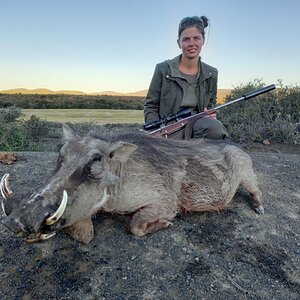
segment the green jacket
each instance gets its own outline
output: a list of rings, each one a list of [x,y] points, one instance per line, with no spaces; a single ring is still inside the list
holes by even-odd
[[[181,102],[183,98],[184,89],[182,85],[182,76],[178,68],[179,62],[181,55],[180,55],[170,60],[167,60],[161,63],[157,64],[154,73],[146,98],[144,109],[145,123],[160,119],[166,115],[173,114],[179,111]],[[200,69],[200,75],[197,87],[198,107],[199,111],[203,111],[204,107],[211,108],[216,104],[217,84],[218,72],[216,68],[204,63],[199,59]]]

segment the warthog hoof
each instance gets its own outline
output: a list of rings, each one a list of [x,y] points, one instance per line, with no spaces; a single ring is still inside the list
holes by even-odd
[[[254,211],[258,214],[262,214],[263,216],[264,212],[264,208],[261,204],[260,206],[254,209]]]
[[[163,219],[159,219],[155,221],[150,223],[145,223],[139,226],[131,228],[131,231],[134,235],[142,237],[143,236],[150,233],[155,232],[162,229],[165,229],[173,225],[173,223],[167,220]]]

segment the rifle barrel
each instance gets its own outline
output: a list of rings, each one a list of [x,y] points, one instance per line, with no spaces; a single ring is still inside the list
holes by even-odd
[[[267,86],[263,88],[259,89],[255,91],[249,92],[243,95],[246,98],[244,99],[248,99],[256,96],[270,91],[276,88],[275,84],[274,84]]]
[[[210,110],[214,110],[225,107],[232,104],[236,102],[238,102],[242,100],[246,100],[262,94],[270,91],[276,88],[276,85],[274,84],[267,86],[263,88],[250,92],[246,93],[241,97],[231,101],[227,102],[212,109]],[[208,111],[210,111],[209,109]]]

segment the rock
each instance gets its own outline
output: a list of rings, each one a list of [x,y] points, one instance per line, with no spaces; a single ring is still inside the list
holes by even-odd
[[[266,139],[262,141],[262,144],[265,145],[271,145],[270,141]]]
[[[10,165],[17,161],[17,155],[15,153],[9,152],[0,152],[0,161],[1,163],[6,165]]]

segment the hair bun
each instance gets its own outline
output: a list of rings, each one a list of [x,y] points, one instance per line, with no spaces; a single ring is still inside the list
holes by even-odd
[[[201,16],[200,18],[202,19],[204,27],[205,29],[209,24],[209,19],[205,16]]]

